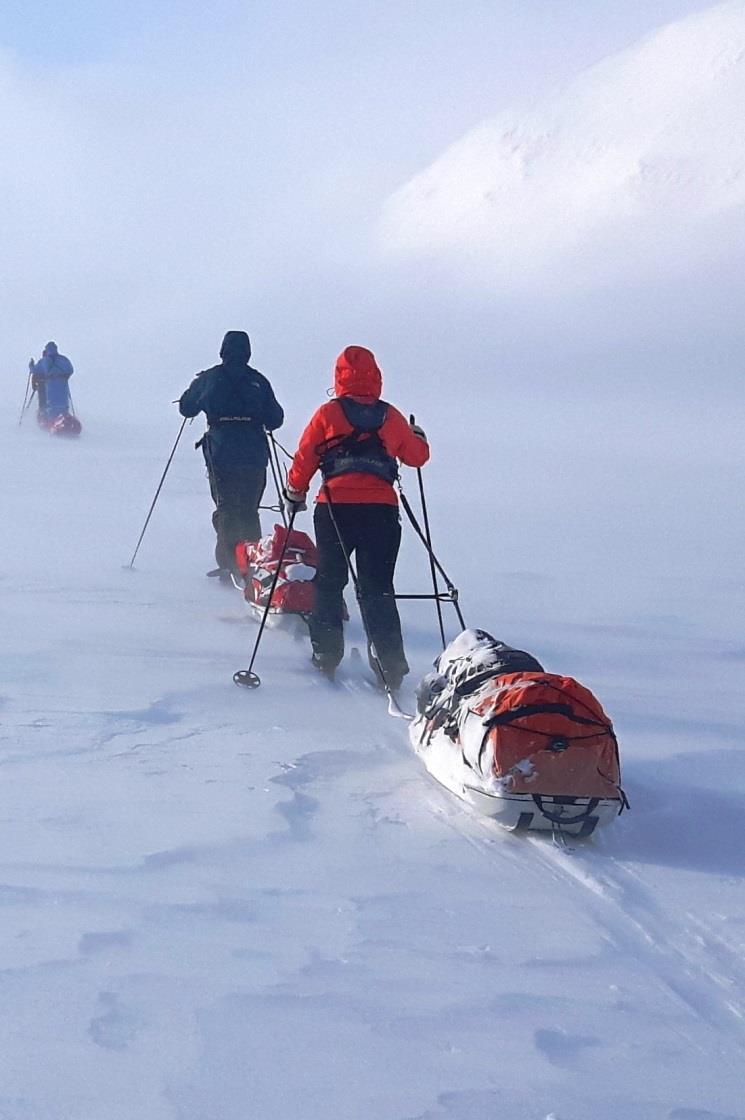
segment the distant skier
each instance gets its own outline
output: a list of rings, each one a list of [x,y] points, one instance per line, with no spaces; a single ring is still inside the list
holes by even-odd
[[[417,468],[428,462],[430,452],[423,430],[410,425],[398,410],[380,399],[383,378],[371,350],[351,345],[338,357],[335,368],[335,399],[320,406],[303,432],[289,473],[286,495],[291,508],[304,509],[306,494],[314,473],[320,469],[323,480],[313,515],[318,553],[315,606],[309,622],[314,666],[331,677],[343,656],[343,591],[349,576],[344,551],[355,553],[363,619],[389,689],[395,691],[408,671],[392,579],[402,536],[397,495],[392,485],[398,474],[398,461]]]
[[[215,509],[212,519],[217,536],[215,556],[218,567],[207,575],[219,576],[223,582],[229,582],[235,566],[234,546],[241,540],[255,541],[261,537],[258,509],[266,484],[266,469],[269,457],[266,432],[276,430],[283,424],[284,414],[267,379],[248,364],[251,354],[250,337],[243,331],[230,331],[225,335],[220,351],[221,363],[198,374],[180,398],[179,406],[182,416],[193,417],[203,411],[207,417],[208,429],[197,445],[202,447]]]
[[[40,361],[29,360],[32,388],[36,391],[39,405],[38,415],[40,423],[46,425],[50,424],[58,417],[70,413],[71,403],[68,381],[73,372],[73,365],[67,357],[59,353],[56,343],[50,341],[45,345]]]

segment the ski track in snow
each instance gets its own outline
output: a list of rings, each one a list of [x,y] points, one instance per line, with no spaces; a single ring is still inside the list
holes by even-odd
[[[548,852],[542,844],[541,858],[562,879],[571,881],[590,894],[584,905],[612,941],[635,956],[641,965],[660,980],[699,1017],[723,1034],[723,1044],[745,1049],[745,965],[741,956],[723,941],[706,922],[689,914],[673,915],[663,912],[655,902],[651,891],[637,872],[615,859],[609,860],[611,870],[601,867],[585,853],[577,860],[557,849]]]
[[[544,871],[574,890],[577,904],[604,930],[609,942],[631,955],[651,977],[663,985],[701,1019],[722,1034],[722,1045],[733,1048],[733,1061],[741,1060],[736,1051],[745,1049],[745,961],[740,950],[728,944],[705,920],[690,913],[665,913],[655,902],[652,890],[639,872],[615,857],[603,855],[603,836],[568,850],[544,837],[530,835],[517,838],[519,845],[530,848]],[[447,812],[447,823],[491,860],[495,859],[495,846],[505,843],[500,827],[476,817],[477,828],[501,833],[486,840],[463,830],[461,823]],[[505,846],[497,848],[498,857],[523,863],[524,853]]]
[[[408,746],[405,723],[391,719],[360,658],[349,658],[335,685],[309,673],[303,633],[267,631],[256,666],[265,682],[255,694],[235,688],[230,674],[247,660],[257,630],[236,594],[206,584],[191,556],[206,556],[207,507],[202,479],[181,466],[135,573],[113,570],[129,544],[158,457],[155,447],[132,464],[140,486],[106,545],[117,557],[102,567],[96,523],[106,523],[122,453],[94,443],[55,448],[25,433],[5,471],[19,492],[30,463],[59,470],[47,493],[17,499],[3,606],[15,650],[2,658],[0,902],[5,934],[0,976],[7,1011],[0,1029],[0,1120],[318,1120],[485,1120],[742,1120],[740,1074],[745,1046],[745,910],[734,862],[703,870],[694,860],[664,861],[637,839],[637,859],[624,854],[642,821],[630,762],[632,811],[604,834],[567,852],[545,839],[506,835],[435,784]],[[107,468],[80,515],[65,490],[87,479],[95,455]],[[55,565],[36,569],[41,524],[54,540]],[[434,636],[409,647],[418,672],[436,652]],[[168,570],[175,531],[184,565]]]

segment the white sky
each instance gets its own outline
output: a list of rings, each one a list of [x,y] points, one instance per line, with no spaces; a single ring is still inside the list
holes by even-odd
[[[549,290],[527,305],[492,300],[489,288],[461,300],[462,277],[380,259],[376,244],[377,223],[389,195],[485,118],[548,99],[585,69],[666,23],[707,7],[673,0],[608,3],[552,2],[244,3],[91,3],[5,3],[0,27],[0,231],[2,236],[0,345],[8,378],[22,377],[28,355],[53,336],[87,376],[119,386],[125,377],[135,399],[167,402],[196,370],[213,362],[224,329],[245,326],[253,336],[256,363],[297,397],[301,413],[315,400],[336,352],[352,339],[376,348],[405,391],[421,384],[434,366],[471,369],[475,386],[498,384],[495,370],[537,378],[580,362],[616,364],[629,312],[645,352],[658,346],[647,294],[639,287],[626,291],[623,315],[617,299],[571,305]],[[726,347],[715,359],[723,369],[740,342],[724,339],[720,314],[699,348]],[[698,299],[699,277],[684,277],[686,323]]]

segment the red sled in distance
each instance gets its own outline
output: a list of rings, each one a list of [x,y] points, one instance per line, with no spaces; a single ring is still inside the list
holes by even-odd
[[[51,418],[47,418],[41,411],[38,416],[38,425],[52,435],[56,436],[75,437],[79,436],[82,430],[82,426],[77,417],[68,412],[59,414]]]

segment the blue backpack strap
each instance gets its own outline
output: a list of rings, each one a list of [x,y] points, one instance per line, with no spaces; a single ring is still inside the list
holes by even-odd
[[[370,404],[366,404],[347,397],[336,398],[347,420],[355,431],[364,432],[378,431],[385,421],[389,407],[386,401],[380,400]]]

